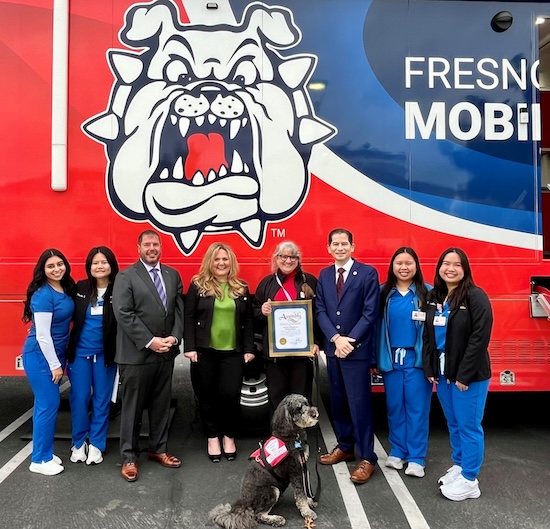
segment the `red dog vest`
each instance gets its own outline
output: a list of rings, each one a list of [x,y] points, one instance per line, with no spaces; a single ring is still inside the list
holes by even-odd
[[[262,445],[250,455],[250,459],[254,459],[263,466],[266,467],[264,461],[272,468],[273,468],[280,464],[289,454],[288,448],[282,440],[276,437],[272,436]]]

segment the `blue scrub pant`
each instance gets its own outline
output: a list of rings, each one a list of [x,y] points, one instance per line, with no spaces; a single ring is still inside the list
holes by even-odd
[[[36,464],[52,460],[54,452],[54,442],[56,423],[60,401],[59,385],[53,382],[50,368],[42,352],[32,352],[23,353],[23,365],[34,395],[33,422],[33,448],[31,461]],[[60,359],[63,366],[65,359]]]
[[[328,356],[327,361],[333,424],[340,449],[348,453],[353,453],[356,446],[359,457],[366,460],[375,465],[377,461],[377,457],[374,451],[374,430],[372,410],[372,400],[370,370],[370,360],[356,360],[340,359],[334,356]]]
[[[485,405],[490,381],[472,382],[469,386],[467,391],[460,391],[454,383],[449,383],[442,377],[437,385],[437,393],[446,418],[450,435],[450,441],[452,452],[451,456],[453,463],[462,467],[462,475],[469,480],[474,480],[479,473],[484,458],[484,433],[481,423],[483,418]]]
[[[429,427],[429,416],[433,384],[429,383],[424,376],[423,369],[414,367],[415,354],[414,350],[407,350],[403,365],[395,363],[392,371],[382,373],[385,387],[385,393],[389,427],[390,455],[411,462],[424,466],[428,447]]]
[[[72,428],[72,443],[76,448],[80,448],[88,436],[90,443],[101,451],[105,451],[110,412],[110,404],[117,365],[105,366],[103,354],[98,356],[86,357],[76,356],[74,362],[68,364],[68,376],[71,383],[71,388],[69,398],[71,408]],[[90,399],[92,401],[91,416],[89,412]]]

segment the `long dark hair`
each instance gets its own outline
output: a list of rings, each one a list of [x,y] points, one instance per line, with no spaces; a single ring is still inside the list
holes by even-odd
[[[53,247],[44,251],[39,257],[33,272],[33,277],[28,287],[24,307],[23,316],[23,320],[26,324],[32,320],[31,299],[33,294],[48,281],[45,272],[45,265],[48,259],[52,257],[59,257],[65,263],[66,271],[60,283],[66,293],[72,295],[75,285],[75,280],[70,276],[71,269],[70,265],[63,253]]]
[[[380,314],[383,314],[385,303],[388,295],[392,288],[396,286],[397,282],[397,278],[393,270],[394,262],[397,256],[403,253],[409,254],[414,259],[416,266],[416,272],[413,278],[413,282],[416,288],[416,294],[419,298],[422,306],[426,300],[427,290],[424,281],[417,253],[413,248],[404,246],[397,249],[394,253],[390,261],[387,275],[387,279],[381,291]]]
[[[445,257],[450,253],[456,253],[460,259],[464,275],[457,287],[453,289],[447,300],[452,311],[460,306],[465,304],[467,299],[469,289],[476,286],[474,282],[468,258],[466,254],[462,249],[452,247],[447,249],[441,254],[436,267],[434,281],[434,287],[428,295],[428,300],[439,303],[443,303],[448,294],[448,289],[444,280],[440,277],[439,272]]]
[[[119,266],[116,258],[112,250],[105,246],[99,246],[91,249],[85,261],[85,268],[87,276],[91,286],[91,304],[95,305],[98,293],[97,288],[97,279],[91,275],[91,268],[94,257],[99,253],[103,254],[106,258],[111,268],[111,272],[109,278],[110,285],[114,284],[114,280],[119,271]]]

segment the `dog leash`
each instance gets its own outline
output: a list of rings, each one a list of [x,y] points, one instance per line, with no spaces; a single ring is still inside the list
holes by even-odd
[[[319,470],[318,454],[320,453],[319,440],[319,424],[315,428],[315,432],[317,451],[317,456],[315,459],[315,471],[317,478],[317,487],[315,493],[312,493],[310,478],[305,459],[305,455],[301,454],[303,461],[302,469],[304,488],[307,496],[311,498],[316,502],[319,500],[322,488]],[[316,387],[316,403],[320,402],[319,368],[319,362],[318,355],[312,359],[314,366],[314,380]]]

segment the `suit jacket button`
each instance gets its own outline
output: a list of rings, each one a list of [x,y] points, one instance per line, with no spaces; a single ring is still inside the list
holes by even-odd
[[[339,311],[337,311],[336,314],[338,316],[342,313]]]
[[[340,330],[339,329],[342,327],[340,325],[336,325],[336,329]]]

